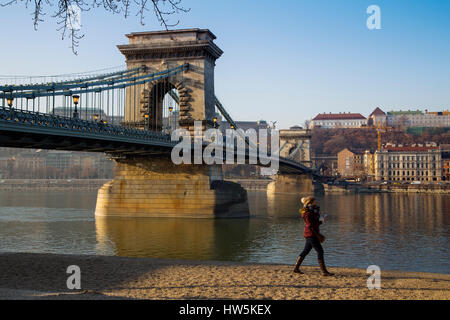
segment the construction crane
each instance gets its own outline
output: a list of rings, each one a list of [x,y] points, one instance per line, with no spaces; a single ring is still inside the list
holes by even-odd
[[[384,133],[392,130],[392,128],[387,126],[382,126],[380,121],[379,123],[378,121],[378,125],[376,130],[377,132],[377,137],[378,149],[376,150],[381,150],[381,143],[382,133]]]

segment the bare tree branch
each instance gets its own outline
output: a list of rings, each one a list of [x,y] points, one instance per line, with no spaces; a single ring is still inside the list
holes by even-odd
[[[77,54],[76,48],[79,46],[79,42],[84,36],[84,34],[79,34],[80,29],[75,29],[71,24],[73,17],[72,8],[77,7],[82,11],[89,11],[90,9],[102,7],[105,10],[113,14],[123,14],[126,19],[129,16],[130,12],[136,10],[136,16],[139,16],[140,22],[144,26],[145,16],[146,12],[152,10],[158,21],[166,30],[179,24],[179,20],[173,24],[169,20],[172,15],[189,12],[191,10],[184,8],[181,4],[182,0],[85,0],[8,0],[0,4],[1,7],[11,6],[16,4],[23,3],[26,9],[33,7],[32,18],[34,29],[37,30],[39,23],[44,22],[43,18],[54,4],[56,8],[51,18],[55,18],[58,26],[57,30],[61,32],[63,41],[67,36],[71,42],[72,53]]]

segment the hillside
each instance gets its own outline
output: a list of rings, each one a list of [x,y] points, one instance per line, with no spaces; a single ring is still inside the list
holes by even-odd
[[[377,146],[377,131],[373,128],[343,129],[330,129],[314,128],[312,132],[311,147],[313,156],[324,155],[335,155],[344,148],[372,150],[376,150]],[[415,134],[401,130],[387,132],[382,134],[382,142],[383,144],[388,142],[406,144],[434,142],[438,144],[450,144],[450,130],[447,128],[429,128],[424,130],[419,134]]]

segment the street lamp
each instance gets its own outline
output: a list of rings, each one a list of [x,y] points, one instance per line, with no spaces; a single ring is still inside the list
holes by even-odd
[[[73,102],[75,106],[75,108],[73,114],[73,118],[78,118],[78,115],[77,106],[79,102],[79,97],[80,99],[79,95],[73,95],[72,98],[73,98]]]
[[[144,115],[145,120],[146,119],[147,130],[149,130],[149,114],[147,113],[145,114]]]
[[[7,98],[7,103],[10,108],[12,107],[14,98],[10,97],[11,98]]]
[[[173,107],[171,106],[169,106],[168,111],[169,109],[168,122],[168,132],[170,133],[172,130],[172,122],[171,124],[172,120],[171,122]]]

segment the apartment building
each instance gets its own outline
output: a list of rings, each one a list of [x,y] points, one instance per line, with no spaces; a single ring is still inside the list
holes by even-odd
[[[345,148],[339,152],[338,151],[337,158],[337,166],[339,174],[343,177],[349,178],[350,177],[355,177],[364,175],[364,151],[358,150],[350,150],[349,148]]]
[[[435,143],[423,145],[421,144],[415,144],[408,146],[387,144],[379,150],[375,152],[375,180],[380,181],[442,181],[441,158],[441,153],[440,149]]]
[[[440,146],[441,150],[442,172],[442,174],[443,180],[450,181],[450,144],[444,144]]]
[[[369,150],[361,150],[345,148],[337,154],[337,166],[338,172],[342,177],[347,178],[357,178],[355,177],[364,178],[369,180],[373,180],[375,173],[375,166],[374,153]]]

